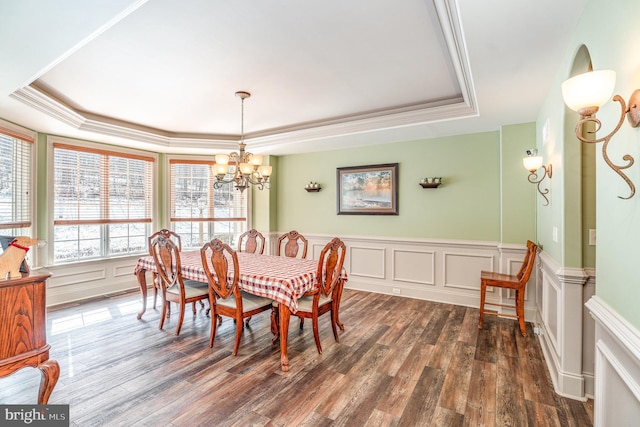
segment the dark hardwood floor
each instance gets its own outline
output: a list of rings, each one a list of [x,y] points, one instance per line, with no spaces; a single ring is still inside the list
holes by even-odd
[[[212,350],[208,345],[210,321],[203,309],[194,317],[187,311],[180,336],[174,336],[176,314],[165,323],[165,331],[158,330],[159,310],[148,309],[141,321],[135,318],[140,308],[139,292],[128,293],[50,309],[48,317],[48,340],[52,347],[50,356],[60,363],[61,375],[48,403],[70,405],[71,425],[76,426],[398,426],[592,426],[593,401],[580,402],[555,395],[538,341],[530,329],[527,338],[521,336],[515,321],[486,315],[484,329],[477,330],[478,309],[345,289],[340,314],[346,328],[336,343],[326,314],[319,320],[323,354],[317,354],[309,321],[301,332],[293,316],[289,337],[290,372],[280,372],[278,344],[272,346],[268,312],[255,316],[244,333],[238,356],[232,356],[234,324],[226,318],[220,327]],[[36,403],[40,371],[28,367],[0,381],[0,403]]]

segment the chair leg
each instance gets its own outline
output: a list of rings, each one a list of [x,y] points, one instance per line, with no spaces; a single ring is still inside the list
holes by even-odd
[[[304,318],[300,317],[299,320],[299,329],[302,330],[303,330],[304,322]]]
[[[192,310],[194,317],[196,314],[196,303],[194,300],[192,303]]]
[[[330,312],[331,320],[331,324],[334,336],[336,342],[339,342],[339,339],[337,329],[337,320],[338,322],[337,315],[337,311],[333,309]]]
[[[485,300],[486,286],[486,282],[482,281],[481,282],[480,304],[479,311],[479,317],[478,328],[481,329],[483,324],[483,319]]]
[[[279,337],[279,312],[278,307],[272,307],[271,319],[271,323],[270,327],[271,331],[274,336],[272,340],[272,344],[275,344]]]
[[[524,289],[516,290],[516,308],[518,319],[520,330],[523,337],[527,336],[525,321],[524,316],[524,293],[525,295]]]
[[[211,319],[211,327],[209,345],[211,349],[213,346],[214,339],[216,334],[217,326],[218,325],[217,318],[220,316],[216,314],[214,310],[212,310]]]
[[[249,326],[249,323],[252,317],[253,316],[250,316],[246,318],[245,323],[246,326]]]
[[[175,336],[179,335],[184,318],[185,310],[185,304],[181,303],[179,308],[180,310],[178,322],[176,329]]]
[[[319,354],[322,354],[322,349],[320,341],[319,332],[318,321],[318,317],[313,317],[312,320],[314,338],[316,343],[317,349]]]
[[[164,323],[166,316],[167,318],[167,307],[169,304],[169,302],[165,300],[163,300],[162,308],[162,312],[160,317],[160,321],[159,328],[161,331],[163,328]]]
[[[156,307],[157,297],[157,288],[154,282],[153,290],[154,294],[153,301],[153,309],[157,308]]]
[[[237,355],[239,347],[243,329],[243,320],[241,317],[236,319],[236,330],[234,347],[233,354],[235,356]]]

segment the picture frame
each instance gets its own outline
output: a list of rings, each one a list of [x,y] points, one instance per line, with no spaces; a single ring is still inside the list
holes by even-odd
[[[398,215],[398,162],[385,164],[344,167],[337,168],[337,215]]]

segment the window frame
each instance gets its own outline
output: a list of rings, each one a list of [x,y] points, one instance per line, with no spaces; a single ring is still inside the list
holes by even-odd
[[[172,210],[172,194],[173,190],[171,187],[171,164],[173,163],[215,164],[214,156],[211,156],[211,159],[205,159],[201,156],[197,157],[186,155],[167,155],[165,161],[165,171],[166,171],[164,183],[166,187],[166,195],[164,203],[164,212],[167,214],[163,217],[167,228],[174,231],[174,222],[171,215]],[[245,227],[247,230],[251,228],[252,220],[252,203],[253,195],[251,186],[245,190],[246,198],[246,222]],[[213,222],[212,221],[204,221],[203,223],[210,227]],[[183,246],[185,246],[185,242],[183,238]],[[196,223],[201,221],[192,221]]]
[[[0,133],[32,144],[29,165],[30,170],[29,197],[26,199],[29,204],[29,226],[8,228],[0,227],[0,234],[11,235],[26,235],[34,238],[36,237],[38,218],[36,214],[37,210],[37,185],[39,181],[38,177],[39,173],[37,166],[38,150],[37,132],[12,123],[0,118]],[[38,251],[33,249],[27,256],[29,259],[29,264],[33,266],[39,266]]]
[[[139,252],[116,255],[107,253],[108,245],[102,232],[100,236],[101,240],[100,245],[102,256],[88,259],[75,259],[67,261],[55,261],[55,233],[54,172],[55,166],[54,145],[75,147],[80,151],[89,152],[121,154],[125,157],[152,159],[151,172],[151,221],[147,223],[149,228],[149,234],[153,231],[157,222],[158,212],[158,164],[159,157],[157,153],[94,142],[83,141],[74,139],[48,135],[47,140],[47,193],[48,207],[47,211],[49,227],[47,231],[47,240],[52,243],[47,246],[47,264],[51,266],[67,265],[108,260],[117,258],[136,257],[147,254],[148,247]],[[102,227],[108,227],[109,223],[103,224],[99,220],[94,223]]]

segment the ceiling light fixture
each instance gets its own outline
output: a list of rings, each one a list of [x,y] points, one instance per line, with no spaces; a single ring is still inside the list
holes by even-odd
[[[635,90],[630,98],[628,109],[622,96],[614,95],[613,100],[619,102],[621,106],[621,114],[617,125],[612,132],[602,138],[588,139],[583,136],[582,124],[590,122],[595,124],[595,130],[587,132],[594,135],[601,127],[601,122],[595,117],[595,113],[611,98],[615,85],[615,72],[610,70],[600,70],[581,74],[567,80],[562,85],[562,92],[564,100],[567,106],[581,115],[581,119],[577,123],[575,130],[576,138],[585,143],[593,143],[604,142],[602,149],[602,154],[607,165],[623,178],[630,188],[631,193],[628,197],[617,196],[622,199],[629,199],[635,195],[635,186],[622,170],[631,167],[634,163],[633,157],[627,153],[622,157],[628,164],[620,166],[614,164],[608,157],[607,148],[609,141],[620,128],[626,115],[631,126],[635,128],[640,125],[640,90]]]
[[[215,156],[215,166],[216,180],[214,183],[214,188],[219,189],[225,184],[234,183],[236,189],[242,192],[252,184],[259,189],[270,188],[270,183],[269,179],[272,172],[272,166],[266,165],[262,165],[263,156],[254,154],[245,151],[246,145],[244,141],[244,100],[252,95],[248,92],[243,91],[239,91],[234,94],[241,99],[241,132],[239,146],[239,152],[232,152],[229,154],[219,154]],[[231,172],[231,176],[227,177],[230,171],[230,165],[234,165],[234,169]]]
[[[549,200],[546,195],[550,192],[547,187],[543,192],[540,187],[540,186],[545,177],[552,178],[552,165],[550,164],[547,166],[543,165],[543,157],[537,155],[537,149],[526,149],[527,156],[523,158],[523,162],[524,166],[530,173],[528,177],[529,182],[537,185],[538,192],[542,195],[546,202],[545,206],[549,205]],[[538,179],[537,172],[539,168],[543,168],[544,174]]]

